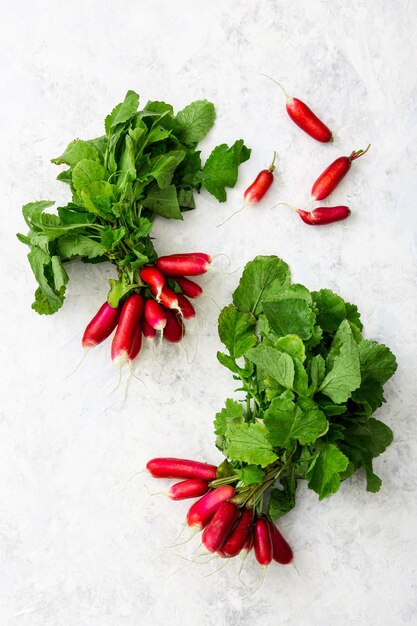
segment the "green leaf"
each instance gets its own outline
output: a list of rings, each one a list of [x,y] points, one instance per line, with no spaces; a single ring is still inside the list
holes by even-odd
[[[363,328],[363,325],[361,321],[359,312],[357,306],[353,304],[347,302],[345,303],[346,309],[346,319],[357,327],[360,332]]]
[[[264,476],[264,471],[256,465],[246,465],[240,469],[236,469],[235,472],[241,482],[247,485],[259,484],[262,483]]]
[[[174,111],[172,105],[169,104],[162,101],[148,101],[145,107],[145,111],[148,111],[162,115],[166,113],[172,115]]]
[[[34,202],[30,202],[22,207],[22,213],[26,223],[29,227],[35,229],[42,228],[41,221],[41,217],[43,212],[48,208],[52,207],[56,203],[53,201],[38,201]]]
[[[124,189],[128,184],[136,179],[135,150],[134,144],[130,136],[126,135],[125,137],[123,150],[119,164],[119,174],[117,180],[117,185],[120,189]]]
[[[295,371],[294,376],[293,388],[296,393],[301,396],[309,396],[308,377],[307,372],[302,362],[297,358],[293,358],[294,366]]]
[[[362,381],[365,382],[369,380],[375,381],[383,385],[393,376],[397,368],[397,363],[395,357],[388,347],[375,341],[363,340],[358,346]]]
[[[138,285],[131,284],[124,274],[120,280],[111,279],[109,280],[110,286],[110,290],[108,294],[107,299],[108,304],[114,308],[118,307],[121,299],[130,291],[136,288]]]
[[[288,354],[293,358],[297,358],[302,363],[305,359],[305,348],[303,343],[301,339],[296,334],[290,334],[285,336],[281,337],[276,341],[274,345],[279,350]]]
[[[35,301],[31,307],[40,314],[53,314],[62,306],[65,292],[65,287],[68,281],[68,277],[60,261],[57,257],[53,261],[49,254],[38,247],[33,247],[28,255],[28,259],[35,277],[39,285],[39,289],[35,292]]]
[[[308,481],[308,487],[316,492],[321,500],[338,491],[341,481],[340,474],[344,472],[347,468],[350,460],[343,454],[335,444],[330,443],[323,446],[313,459],[306,474]]]
[[[291,400],[286,400],[278,397],[273,399],[269,407],[264,414],[264,423],[268,430],[268,438],[272,445],[282,447],[287,449],[291,448],[294,442],[298,441],[303,445],[314,443],[318,437],[322,436],[327,431],[328,425],[326,417],[317,407],[304,411],[296,404]]]
[[[268,514],[271,520],[273,521],[279,518],[291,510],[295,505],[295,493],[297,485],[296,480],[290,477],[283,477],[280,482],[283,489],[272,489],[268,509]]]
[[[242,404],[231,399],[226,399],[225,406],[220,412],[217,413],[214,421],[215,431],[216,435],[225,435],[231,425],[244,422],[244,410]]]
[[[243,423],[229,428],[226,436],[227,440],[227,444],[225,448],[225,453],[228,458],[235,461],[244,462],[257,465],[264,467],[277,460],[277,456],[273,451],[270,443],[267,438],[267,432],[264,426],[258,423]]]
[[[69,144],[62,155],[51,160],[52,163],[57,164],[66,164],[73,168],[79,161],[84,159],[96,161],[99,161],[99,155],[95,147],[89,142],[76,139]]]
[[[62,225],[86,225],[94,223],[96,219],[96,217],[87,212],[84,207],[78,207],[70,204],[64,207],[58,207],[58,215],[60,219]]]
[[[114,208],[120,197],[120,191],[117,186],[112,184],[107,181],[96,181],[91,183],[82,190],[81,195],[85,206],[88,211],[96,215],[98,215],[113,222],[114,220]]]
[[[252,363],[247,364],[244,368],[239,367],[236,363],[234,359],[228,355],[219,351],[217,354],[217,358],[219,363],[234,373],[245,378],[251,377],[254,368]]]
[[[164,189],[171,184],[175,170],[184,158],[186,153],[182,150],[175,150],[158,156],[153,160],[152,167],[149,176],[154,178],[157,182],[160,189]]]
[[[257,338],[254,331],[256,320],[252,314],[248,313],[243,313],[239,311],[231,304],[223,309],[220,314],[218,322],[218,330],[220,339],[229,351],[231,356],[235,359],[242,357],[246,352],[250,348],[257,344]]]
[[[263,310],[268,320],[270,327],[277,335],[284,336],[290,334],[298,335],[301,339],[306,340],[311,337],[315,320],[315,314],[306,302],[301,299],[285,299],[276,301],[263,303]]]
[[[105,181],[108,179],[108,175],[104,167],[97,161],[87,159],[83,159],[77,163],[73,170],[72,179],[73,184],[78,194],[81,194],[82,190],[87,187],[92,183],[98,181]]]
[[[334,293],[329,289],[323,289],[312,293],[313,299],[318,309],[317,317],[317,321],[319,325],[325,332],[332,333],[336,332],[340,325],[346,317],[346,307],[345,303],[341,297]]]
[[[105,247],[100,243],[82,234],[69,234],[63,236],[58,239],[58,248],[60,257],[66,259],[76,256],[85,257],[90,259],[101,256],[105,253]]]
[[[202,171],[202,183],[208,192],[215,196],[219,202],[225,202],[227,198],[225,187],[234,187],[237,181],[239,165],[249,159],[251,151],[244,145],[243,140],[238,140],[230,147],[225,144],[221,144],[214,149],[207,160]]]
[[[131,118],[137,111],[139,103],[139,95],[133,91],[129,90],[126,95],[124,101],[116,106],[109,115],[105,118],[105,126],[106,134],[110,135],[112,130],[114,130],[118,125],[123,124]]]
[[[325,375],[325,361],[321,355],[316,355],[311,359],[310,364],[310,375],[312,386],[312,395],[318,389]]]
[[[125,229],[122,227],[114,229],[109,226],[103,229],[101,233],[101,243],[103,247],[107,250],[112,250],[118,245],[125,235],[126,233]]]
[[[292,388],[294,379],[294,363],[292,359],[288,354],[280,352],[277,348],[260,343],[256,348],[249,349],[245,356],[256,365],[260,372],[260,376],[264,378],[267,376],[272,378],[284,387],[290,389]]]
[[[195,203],[194,194],[192,190],[184,189],[178,189],[178,202],[180,207],[184,209],[190,210],[195,209]]]
[[[274,300],[284,287],[288,286],[290,281],[290,275],[288,265],[276,256],[257,256],[254,260],[248,263],[245,267],[238,286],[233,295],[233,302],[238,309],[242,311],[249,311],[256,315],[260,313],[264,302]]]
[[[171,184],[163,190],[159,189],[157,185],[151,185],[147,195],[142,202],[144,206],[150,209],[157,214],[168,219],[183,219],[178,202],[177,194],[175,185]]]
[[[186,145],[193,146],[203,139],[212,127],[215,120],[215,110],[214,105],[206,100],[199,100],[193,102],[177,113],[176,118],[176,133],[179,139]]]
[[[349,323],[346,319],[340,326],[333,340],[332,344],[328,357],[328,361],[330,365],[330,369],[321,384],[320,391],[326,395],[337,404],[343,403],[347,401],[353,391],[359,387],[361,382],[360,367],[358,349],[353,337]]]

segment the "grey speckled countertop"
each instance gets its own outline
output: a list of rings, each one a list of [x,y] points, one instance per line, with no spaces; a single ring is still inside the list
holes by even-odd
[[[2,256],[0,454],[0,624],[10,626],[369,626],[417,625],[416,564],[417,560],[416,303],[417,156],[416,3],[408,0],[374,2],[325,0],[239,2],[166,0],[17,1],[0,3],[1,80],[0,125],[2,156],[0,160]],[[149,457],[168,453],[218,461],[212,434],[212,417],[233,389],[233,380],[217,363],[216,307],[205,301],[206,327],[201,329],[194,367],[188,365],[181,351],[165,349],[170,377],[163,374],[147,352],[136,370],[146,386],[133,378],[125,403],[122,390],[111,393],[118,379],[108,357],[108,345],[97,349],[70,380],[64,380],[79,360],[81,330],[103,299],[111,269],[73,265],[67,302],[60,312],[51,318],[39,318],[30,308],[34,282],[15,232],[24,228],[19,207],[29,200],[48,198],[66,201],[66,191],[49,161],[72,139],[100,134],[103,117],[130,87],[145,99],[165,99],[179,108],[197,97],[215,101],[218,123],[202,145],[204,156],[217,143],[242,137],[254,151],[227,203],[221,206],[202,193],[196,210],[181,223],[157,223],[159,252],[200,249],[229,253],[234,269],[259,253],[280,255],[290,264],[294,279],[313,289],[330,287],[360,307],[368,337],[386,342],[398,356],[399,371],[386,388],[387,402],[378,413],[395,430],[395,443],[375,464],[384,484],[378,496],[365,492],[363,475],[358,474],[333,497],[321,503],[301,486],[297,506],[280,524],[295,549],[297,569],[271,567],[261,590],[252,595],[237,581],[237,563],[205,579],[218,565],[195,565],[171,574],[185,563],[174,554],[191,554],[196,545],[171,550],[188,505],[148,495],[160,486],[139,471]],[[336,191],[331,201],[350,204],[353,214],[347,222],[323,229],[310,229],[285,207],[270,208],[276,202],[306,203],[313,178],[334,158],[372,142],[371,150]],[[256,74],[261,70],[281,80],[292,92],[313,105],[335,131],[334,145],[320,145],[301,133],[286,117],[282,95],[274,85]],[[279,152],[276,187],[265,202],[238,215],[220,230],[215,226],[241,204],[241,194],[256,172],[269,163],[273,148]],[[221,305],[227,303],[239,275],[212,274],[202,282]],[[244,575],[250,590],[256,585],[260,569],[250,561]],[[195,334],[184,345],[192,352]]]

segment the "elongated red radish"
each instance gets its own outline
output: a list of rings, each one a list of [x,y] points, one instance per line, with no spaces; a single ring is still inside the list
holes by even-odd
[[[183,338],[185,333],[185,328],[181,318],[180,319],[179,315],[167,309],[166,312],[167,319],[167,323],[163,331],[163,335],[165,339],[171,343],[176,343],[180,342]]]
[[[257,203],[263,198],[273,183],[274,177],[273,173],[275,169],[276,152],[274,151],[273,159],[269,168],[261,171],[250,186],[246,190],[244,193],[244,197],[245,203]]]
[[[206,273],[211,262],[202,256],[179,255],[174,255],[159,257],[156,262],[156,266],[164,275],[169,277],[184,276],[197,276]]]
[[[132,348],[133,340],[141,318],[143,307],[143,298],[139,294],[135,293],[127,298],[123,304],[117,328],[112,342],[111,351],[111,357],[114,363],[118,366],[123,365],[128,359]]]
[[[191,506],[187,514],[187,525],[191,527],[196,527],[202,530],[208,523],[222,503],[232,498],[235,492],[234,488],[229,485],[224,485],[211,490]]]
[[[289,95],[280,83],[266,74],[260,74],[271,80],[280,87],[286,99],[286,109],[289,116],[296,125],[313,138],[320,142],[326,143],[333,141],[332,131],[326,126],[304,102]]]
[[[351,214],[349,207],[342,205],[338,206],[330,207],[318,207],[310,212],[300,209],[295,209],[301,218],[306,224],[313,225],[322,225],[344,220]]]
[[[143,266],[140,271],[140,276],[143,282],[147,284],[150,289],[152,294],[158,299],[163,288],[165,284],[165,277],[153,266]]]
[[[133,361],[138,355],[141,349],[142,341],[142,329],[140,323],[139,323],[136,330],[134,335],[133,340],[130,351],[128,357],[128,361]]]
[[[161,331],[165,328],[166,324],[166,316],[164,308],[154,299],[151,298],[145,301],[144,310],[144,317],[147,322],[153,329],[157,331]]]
[[[178,301],[177,294],[166,285],[164,285],[160,293],[158,300],[162,305],[168,309],[174,309],[178,310],[179,306],[178,305]]]
[[[141,322],[142,330],[144,337],[148,339],[154,339],[156,336],[156,330],[143,318]]]
[[[243,509],[243,510],[235,526],[223,544],[220,551],[223,557],[233,557],[240,553],[244,547],[249,537],[253,522],[253,509]]]
[[[330,194],[338,185],[348,172],[350,170],[352,162],[365,154],[370,149],[370,143],[367,148],[364,150],[353,151],[350,156],[344,156],[340,157],[330,164],[322,173],[313,184],[311,192],[312,198],[317,201],[322,200],[330,195]]]
[[[213,465],[192,460],[168,457],[153,458],[147,463],[146,468],[154,478],[181,478],[202,479],[210,482],[216,479],[217,471],[217,467]]]
[[[256,558],[259,564],[265,567],[271,563],[273,557],[272,552],[272,544],[270,530],[268,522],[264,517],[259,517],[255,522],[253,536],[254,549]]]
[[[279,563],[285,565],[291,563],[293,559],[293,552],[290,546],[273,522],[269,522],[273,554],[273,559]]]
[[[205,528],[202,535],[202,543],[209,552],[215,552],[220,549],[226,540],[235,523],[239,516],[239,510],[236,505],[229,501],[224,501],[216,511],[208,524]]]
[[[206,260],[210,264],[212,260],[212,256],[206,253],[200,252],[190,252],[188,253],[178,253],[180,254],[174,256],[177,256],[188,257],[201,259]]]
[[[88,348],[96,346],[106,339],[113,331],[117,325],[120,315],[121,307],[113,308],[106,301],[88,324],[84,332],[82,339],[82,344],[83,348]]]
[[[177,294],[179,310],[180,315],[185,319],[190,319],[194,318],[196,314],[195,310],[193,306],[186,297],[182,294]]]
[[[187,479],[178,483],[172,485],[168,491],[168,496],[173,500],[180,500],[199,497],[205,494],[209,490],[209,486],[208,481],[197,478],[195,479]]]
[[[200,285],[189,279],[185,277],[176,277],[175,280],[181,289],[184,295],[190,298],[196,298],[202,294],[203,290]]]

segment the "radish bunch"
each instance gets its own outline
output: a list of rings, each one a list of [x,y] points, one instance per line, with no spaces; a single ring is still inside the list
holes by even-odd
[[[108,302],[104,303],[85,329],[82,341],[83,348],[88,349],[101,343],[115,330],[111,348],[111,358],[118,367],[134,360],[138,355],[141,349],[143,335],[148,339],[155,339],[158,335],[171,343],[179,343],[185,335],[185,321],[195,317],[195,309],[188,298],[196,298],[202,294],[202,287],[186,276],[196,276],[204,274],[210,266],[211,256],[205,253],[185,253],[159,257],[153,265],[146,265],[139,270],[137,278],[138,286],[133,292],[128,293],[124,300],[113,308]]]
[[[179,478],[183,480],[171,486],[166,495],[174,500],[200,498],[189,507],[186,519],[188,527],[202,532],[201,542],[208,553],[214,553],[223,558],[229,558],[250,552],[253,547],[256,559],[261,566],[266,567],[274,560],[281,564],[290,564],[293,559],[292,549],[273,522],[262,511],[262,507],[241,496],[246,493],[235,477],[227,478],[217,478],[220,468],[196,461],[173,458],[155,458],[148,462],[147,469],[154,478]]]

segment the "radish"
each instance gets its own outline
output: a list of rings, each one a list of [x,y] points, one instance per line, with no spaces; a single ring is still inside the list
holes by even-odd
[[[186,297],[182,294],[177,294],[177,298],[179,307],[180,315],[185,319],[190,319],[194,318],[196,314],[195,310],[193,306]]]
[[[224,501],[216,511],[212,518],[204,530],[202,536],[202,543],[209,552],[215,552],[221,548],[239,516],[239,510],[236,505],[229,501]]]
[[[273,557],[272,552],[272,544],[270,530],[268,522],[264,517],[259,517],[256,521],[254,526],[253,539],[255,554],[257,560],[259,564],[265,567],[271,563]]]
[[[291,563],[293,559],[293,554],[292,550],[290,546],[273,522],[269,522],[273,554],[273,559],[279,563],[285,565]]]
[[[141,322],[143,335],[148,339],[154,339],[156,336],[156,330],[143,318]]]
[[[242,512],[234,528],[231,532],[222,546],[220,551],[222,556],[227,557],[234,557],[243,550],[249,538],[253,522],[253,510],[245,508]]]
[[[111,357],[114,363],[120,367],[128,360],[131,352],[135,333],[138,327],[142,313],[143,307],[143,298],[139,294],[135,293],[127,298],[123,304],[118,325],[112,342],[111,351]]]
[[[305,103],[298,99],[290,96],[288,94],[281,84],[266,74],[260,74],[263,76],[267,77],[280,87],[286,99],[286,109],[289,116],[297,126],[298,126],[305,132],[317,141],[325,143],[333,141],[332,132],[313,112]]]
[[[147,463],[146,468],[154,478],[181,478],[202,479],[208,481],[212,481],[216,479],[217,473],[217,467],[213,465],[208,464],[192,460],[166,457],[152,459]]]
[[[143,282],[144,282],[148,285],[150,289],[152,294],[159,300],[160,295],[163,288],[165,284],[165,278],[155,267],[151,266],[143,266],[140,271],[140,276]]]
[[[272,184],[274,179],[273,173],[275,169],[276,152],[274,151],[273,159],[269,168],[261,171],[250,186],[249,186],[244,193],[244,197],[245,203],[258,203],[265,195]]]
[[[168,492],[168,496],[173,500],[179,500],[199,497],[207,493],[209,489],[209,485],[207,480],[203,480],[198,478],[188,479],[177,483],[171,486]]]
[[[295,209],[301,218],[306,224],[313,225],[322,225],[344,220],[351,214],[349,207],[342,205],[338,206],[330,207],[318,207],[310,212],[300,209]]]
[[[212,259],[211,255],[201,252],[191,252],[187,253],[180,253],[179,257],[180,256],[185,257],[197,258],[205,260],[209,263],[211,263]]]
[[[189,279],[185,277],[175,277],[175,280],[181,289],[184,295],[190,298],[196,298],[202,294],[203,290],[200,285]]]
[[[156,300],[152,299],[145,300],[144,313],[144,317],[148,324],[156,331],[161,331],[165,328],[167,319],[165,312],[163,308]]]
[[[157,268],[166,276],[172,277],[179,276],[196,276],[206,273],[209,267],[211,259],[206,257],[207,255],[196,253],[184,255],[181,254],[159,257],[156,262]]]
[[[134,335],[133,340],[128,357],[128,361],[133,361],[138,355],[140,351],[142,343],[142,329],[140,324],[138,324]]]
[[[96,346],[107,338],[113,331],[117,325],[119,319],[121,307],[113,308],[106,301],[88,324],[83,334],[82,343],[83,348],[88,348]]]
[[[162,305],[168,309],[174,309],[178,310],[179,308],[177,294],[166,285],[164,285],[160,292],[159,298],[156,296],[158,300]],[[152,292],[152,287],[151,290]]]
[[[166,311],[167,323],[163,331],[163,335],[165,339],[171,343],[177,343],[181,341],[185,333],[185,328],[181,318],[175,313],[167,309]]]
[[[322,200],[330,195],[330,194],[338,185],[351,168],[352,162],[365,154],[370,149],[370,143],[367,148],[364,150],[353,151],[350,156],[344,156],[340,157],[330,164],[318,178],[313,185],[311,192],[313,199],[317,201]]]
[[[234,488],[229,485],[224,485],[211,490],[191,506],[187,514],[187,525],[191,527],[196,527],[202,530],[208,523],[222,503],[232,498],[235,492]]]

